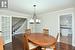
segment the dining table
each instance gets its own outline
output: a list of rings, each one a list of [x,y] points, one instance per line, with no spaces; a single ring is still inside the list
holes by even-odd
[[[3,37],[1,35],[0,37],[0,50],[3,50],[3,45],[4,45],[3,41]]]
[[[32,33],[27,36],[27,37],[29,41],[30,42],[31,42],[41,47],[46,47],[50,46],[56,42],[56,38],[50,35],[48,35],[41,33]]]

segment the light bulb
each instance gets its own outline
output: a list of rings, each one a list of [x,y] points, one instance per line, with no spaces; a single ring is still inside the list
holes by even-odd
[[[36,19],[36,23],[39,24],[40,22],[40,20],[38,19]]]
[[[34,23],[34,19],[30,19],[29,23],[30,21],[30,24],[33,24]]]
[[[36,19],[36,22],[39,22],[39,19]]]

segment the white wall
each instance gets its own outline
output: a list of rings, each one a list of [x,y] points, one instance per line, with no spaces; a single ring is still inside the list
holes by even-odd
[[[30,15],[18,12],[9,10],[10,9],[0,9],[0,15],[5,15],[18,17],[29,17]]]
[[[73,34],[73,38],[72,42],[74,43],[72,43],[74,47],[75,43],[75,38],[74,40],[75,36],[75,28],[74,30],[75,26],[74,28],[75,21],[74,23],[75,20],[74,19],[75,19],[74,12],[74,8],[69,8],[67,9],[61,10],[47,13],[45,14],[39,15],[39,16],[41,19],[41,23],[38,27],[37,25],[37,31],[39,32],[43,31],[41,30],[46,27],[47,28],[49,28],[49,34],[55,37],[56,37],[57,33],[61,32],[60,31],[60,27],[59,29],[60,25],[60,19],[59,21],[60,17],[58,16],[68,14],[72,14],[73,19],[74,18],[72,21],[73,21],[72,26],[73,30],[72,28]]]
[[[0,31],[1,31],[1,16],[0,18]],[[1,32],[0,32],[0,36],[1,36]]]
[[[7,9],[0,9],[0,31],[2,30],[1,26],[2,28],[1,22],[2,24],[1,19],[2,16],[9,17],[13,17],[11,16],[15,17],[26,18],[27,18],[31,15],[21,13],[19,12],[12,11]],[[6,43],[8,43],[12,41],[8,41],[12,39],[12,18],[9,19],[11,20],[10,23],[11,21],[10,26],[11,26],[10,29],[11,29],[10,32],[10,39],[8,39]],[[2,36],[1,33],[0,36]]]
[[[1,16],[0,18],[0,32],[1,30]]]
[[[74,12],[73,17],[74,15],[72,22],[73,20],[73,27],[72,25],[73,31],[72,41],[72,45],[75,46],[75,9],[74,7]]]
[[[69,8],[69,9],[60,10],[60,11],[51,12],[44,14],[38,16],[41,17],[41,23],[39,28],[37,25],[38,30],[36,31],[40,31],[41,29],[41,32],[44,27],[48,27],[51,35],[56,36],[57,33],[60,32],[60,27],[59,29],[60,23],[59,25],[60,22],[59,17],[60,15],[69,14],[73,14],[73,8]]]
[[[13,11],[6,9],[0,9],[0,32],[1,30],[1,16],[8,16],[13,17],[11,16],[16,17],[25,18],[29,18],[30,16],[30,15],[18,12]],[[12,22],[12,19],[11,20]],[[12,24],[12,23],[11,22],[11,24]]]

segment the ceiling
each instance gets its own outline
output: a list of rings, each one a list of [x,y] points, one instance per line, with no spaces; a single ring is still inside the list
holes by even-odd
[[[73,7],[74,5],[75,0],[10,0],[8,1],[9,5],[9,9],[11,10],[20,12],[28,14],[33,14],[34,9],[33,8],[34,3],[36,6],[36,10],[37,14],[40,14],[49,12],[63,9]]]

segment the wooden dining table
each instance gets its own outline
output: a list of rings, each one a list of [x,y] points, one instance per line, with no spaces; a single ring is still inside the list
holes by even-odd
[[[4,45],[3,41],[3,37],[1,36],[0,36],[0,50],[3,50],[3,43]]]
[[[55,43],[56,42],[56,38],[52,37],[54,36],[44,34],[42,33],[30,33],[32,34],[28,35],[28,37],[27,37],[29,41],[41,47],[46,47],[51,45]]]

